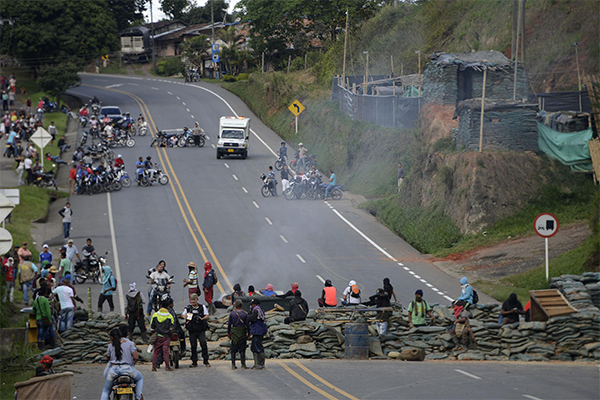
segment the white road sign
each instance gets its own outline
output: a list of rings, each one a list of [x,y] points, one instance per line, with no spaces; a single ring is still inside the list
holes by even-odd
[[[4,220],[12,211],[15,207],[15,204],[8,199],[7,197],[2,194],[0,194],[0,221],[4,221]]]
[[[43,151],[44,147],[49,143],[52,138],[52,136],[42,127],[38,127],[37,131],[29,138]]]

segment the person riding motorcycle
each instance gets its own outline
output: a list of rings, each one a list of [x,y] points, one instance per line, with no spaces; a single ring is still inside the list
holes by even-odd
[[[149,176],[150,184],[152,184],[152,179],[153,181],[155,171],[154,168],[153,164],[151,160],[151,156],[147,156],[146,159],[146,161],[144,163],[144,169],[148,172]]]
[[[90,257],[95,254],[95,248],[92,244],[92,240],[91,238],[87,238],[86,243],[86,245],[82,247],[82,253],[84,257],[83,263],[86,270],[87,271],[88,271],[90,262]]]
[[[150,295],[150,303],[158,301],[158,297],[159,299],[162,295],[170,293],[171,283],[171,278],[169,274],[165,271],[166,263],[163,259],[158,264],[155,271],[151,273],[148,277],[148,283],[152,285],[152,291]]]
[[[283,140],[281,143],[281,147],[280,147],[278,152],[283,164],[286,164],[287,162],[287,149],[286,144]]]
[[[124,129],[128,129],[131,127],[132,123],[131,117],[129,112],[127,112],[124,117],[123,122],[123,126],[126,128]]]
[[[121,154],[118,154],[117,158],[115,160],[114,164],[114,168],[117,170],[119,170],[124,167],[124,161]]]
[[[98,96],[94,96],[94,97],[91,101],[92,104],[99,104],[100,102],[98,98],[96,97]]]
[[[139,159],[136,163],[136,180],[138,183],[138,185],[141,185],[141,182],[145,166],[145,164],[143,160],[143,157],[139,157]]]

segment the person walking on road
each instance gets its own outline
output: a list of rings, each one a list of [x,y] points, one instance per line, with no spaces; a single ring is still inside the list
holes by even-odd
[[[144,303],[145,301],[141,292],[137,290],[136,283],[134,282],[129,285],[129,290],[126,296],[127,304],[126,311],[126,315],[128,322],[128,333],[129,339],[133,341],[133,333],[136,323],[140,330],[141,336],[144,343],[148,343],[147,329],[146,328],[144,314]]]
[[[331,280],[327,279],[324,283],[324,288],[322,291],[321,298],[318,299],[318,303],[319,307],[337,307],[337,293],[336,288],[332,286]]]
[[[249,333],[249,328],[247,320],[248,316],[246,312],[242,310],[243,302],[239,299],[234,301],[234,309],[230,314],[228,320],[228,336],[231,344],[230,349],[232,368],[232,370],[237,369],[236,364],[236,353],[240,353],[241,369],[247,369],[245,360],[246,342]]]
[[[205,333],[208,328],[209,313],[207,308],[198,302],[198,294],[192,293],[190,296],[190,304],[183,309],[182,318],[185,319],[185,326],[189,333],[190,344],[191,348],[191,357],[192,363],[189,368],[197,367],[198,357],[197,351],[198,343],[199,341],[202,351],[203,364],[208,368],[210,367],[208,356],[208,351]]]
[[[63,225],[64,239],[68,240],[70,235],[71,223],[72,216],[73,212],[68,201],[63,208],[59,211],[59,215],[63,218],[62,221]]]
[[[107,300],[110,308],[110,312],[114,312],[113,292],[117,286],[115,277],[113,276],[111,267],[107,265],[104,266],[103,284],[101,293],[98,299],[98,312],[102,312],[103,303]]]
[[[188,296],[191,303],[191,295],[195,293],[195,294],[200,295],[200,289],[198,283],[198,273],[196,265],[193,261],[187,264],[189,272],[187,279],[183,279],[184,287],[188,286]]]
[[[213,294],[214,286],[218,281],[215,273],[212,269],[212,266],[210,262],[206,262],[204,267],[205,273],[204,272],[203,290],[205,298],[210,315],[214,315],[217,311],[213,303]]]
[[[410,328],[422,326],[425,326],[426,324],[425,316],[427,315],[433,320],[434,318],[431,312],[431,308],[427,302],[423,298],[423,291],[419,288],[415,293],[415,299],[409,303],[408,309],[408,313]]]
[[[252,335],[251,348],[254,358],[254,365],[251,369],[265,369],[265,358],[266,360],[263,344],[264,335],[266,335],[268,331],[265,314],[260,305],[260,300],[257,298],[253,298],[250,307],[251,312],[248,316],[248,321],[250,328],[250,334]]]
[[[64,279],[62,284],[53,290],[53,295],[59,299],[60,305],[61,311],[60,309],[59,325],[58,332],[61,333],[68,329],[72,328],[75,306],[75,295],[72,288],[69,285],[69,279]]]
[[[398,163],[397,177],[398,185],[398,191],[399,191],[405,177],[406,173],[401,163]]]
[[[152,362],[152,372],[156,372],[158,363],[158,356],[161,351],[163,355],[163,359],[165,363],[166,371],[174,371],[170,366],[169,355],[170,343],[174,328],[174,319],[170,312],[167,309],[168,305],[165,301],[161,302],[159,310],[153,314],[151,321],[151,333],[156,334],[156,341],[154,344],[154,350]]]

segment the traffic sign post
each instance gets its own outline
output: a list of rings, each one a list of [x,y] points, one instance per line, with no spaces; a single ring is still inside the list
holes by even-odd
[[[40,126],[30,138],[30,140],[34,142],[40,149],[42,154],[42,156],[44,156],[43,151],[45,146],[52,140],[52,136],[42,127]]]
[[[305,107],[297,100],[295,100],[288,108],[292,113],[295,117],[295,129],[296,135],[298,132],[298,117],[305,109]]]
[[[549,260],[548,239],[553,236],[558,232],[559,227],[559,223],[557,218],[553,215],[549,213],[542,213],[537,216],[534,221],[534,229],[537,234],[545,239],[545,266],[546,280],[549,280]]]

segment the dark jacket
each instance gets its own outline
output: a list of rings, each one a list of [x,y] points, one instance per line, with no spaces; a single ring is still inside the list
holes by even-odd
[[[302,321],[306,320],[307,312],[308,314],[309,308],[308,304],[305,299],[301,298],[295,298],[290,301],[290,309],[289,313],[290,317],[290,321]]]
[[[200,319],[205,316],[204,311],[204,307],[199,304],[199,306],[195,308],[193,306],[189,305],[185,307],[188,318],[185,323],[186,329],[190,332],[200,332],[208,330],[208,325],[207,321]],[[190,313],[192,316],[190,320]]]
[[[258,305],[248,316],[247,320],[250,325],[250,334],[259,336],[263,336],[267,333],[268,329],[264,319],[259,319]]]
[[[215,282],[214,281],[214,270],[211,269],[208,273],[204,279],[203,284],[202,286],[207,289],[208,289],[212,288]]]

